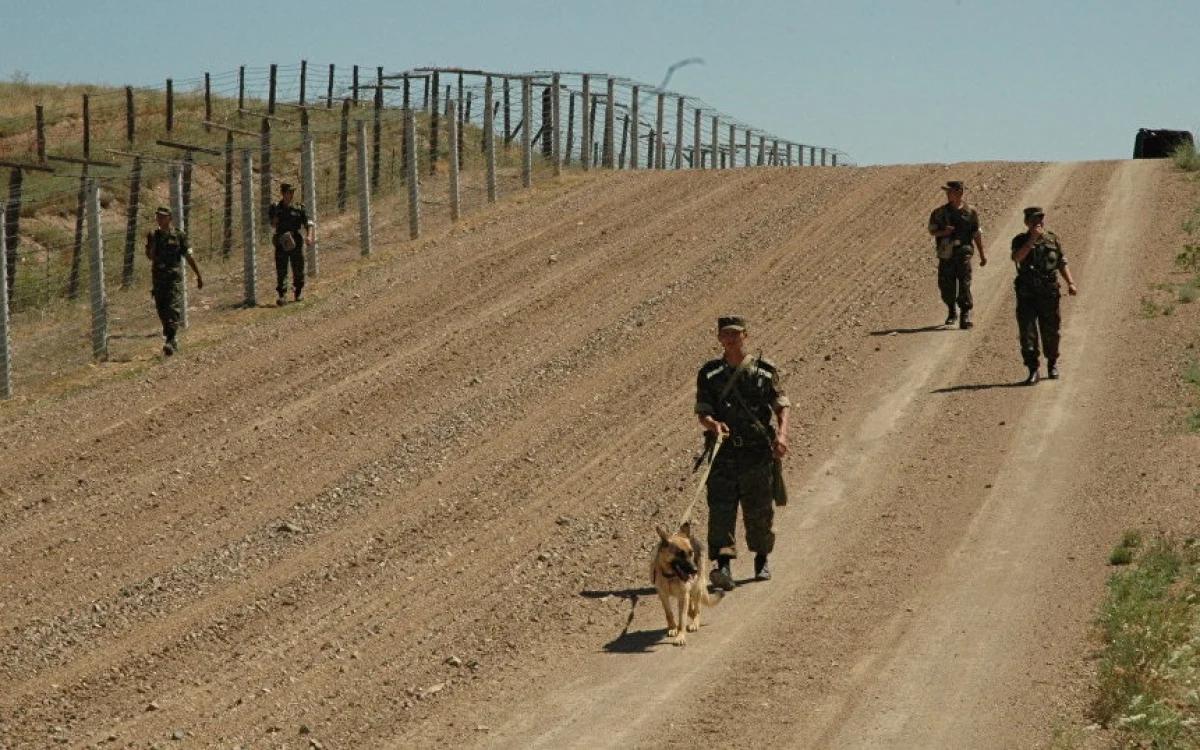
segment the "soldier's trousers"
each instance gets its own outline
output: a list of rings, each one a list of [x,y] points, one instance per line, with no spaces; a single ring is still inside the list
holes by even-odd
[[[973,299],[971,291],[972,269],[971,260],[972,254],[956,252],[950,259],[939,259],[938,268],[938,284],[942,301],[949,308],[954,308],[956,304],[960,310],[970,310],[973,306]]]
[[[289,266],[291,267],[293,286],[297,295],[302,291],[305,281],[305,264],[304,249],[302,245],[291,251],[286,251],[276,247],[275,252],[275,262],[277,281],[276,291],[281,297],[287,292],[287,281]]]
[[[774,506],[774,461],[769,449],[763,445],[752,449],[725,444],[718,452],[707,482],[707,500],[709,509],[708,540],[709,558],[714,560],[720,557],[736,558],[737,554],[735,535],[738,508],[741,507],[747,547],[753,552],[765,554],[772,552],[776,540],[773,528]]]
[[[1016,311],[1022,357],[1027,368],[1032,369],[1039,367],[1039,336],[1042,351],[1048,361],[1056,361],[1059,356],[1060,328],[1060,296],[1057,291],[1031,294],[1018,293]]]
[[[152,294],[155,301],[156,310],[162,326],[163,334],[167,339],[174,339],[180,322],[183,316],[183,301],[182,278],[168,277],[153,279]]]

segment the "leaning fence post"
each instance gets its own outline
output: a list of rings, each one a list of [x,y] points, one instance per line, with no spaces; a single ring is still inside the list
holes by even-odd
[[[225,151],[225,166],[223,178],[224,196],[222,256],[227,259],[232,255],[233,236],[233,170],[234,166],[233,147],[233,134],[230,130],[226,136]]]
[[[271,130],[269,118],[263,118],[261,126],[261,153],[260,176],[261,183],[260,192],[260,199],[262,203],[261,215],[265,217],[269,215],[272,194],[271,187]]]
[[[448,131],[448,142],[452,144],[449,150],[449,193],[451,220],[457,222],[460,218],[459,151],[453,144],[457,144],[458,136],[458,114],[456,102],[450,101],[448,105],[447,127]]]
[[[257,307],[257,275],[253,185],[253,168],[252,151],[246,148],[242,153],[241,188],[242,220],[244,256],[244,281],[245,303],[247,307]]]
[[[591,107],[590,84],[590,76],[585,73],[582,77],[582,91],[581,100],[582,104],[581,141],[580,156],[582,169],[586,171],[591,168],[592,136],[590,119]]]
[[[554,73],[552,77],[551,110],[551,126],[553,174],[556,177],[561,176],[562,165],[561,160],[561,114],[560,107],[561,99],[560,95],[561,77],[559,73]]]
[[[639,98],[640,86],[634,85],[632,88],[631,102],[630,107],[631,111],[629,116],[631,129],[629,169],[636,170],[639,166]]]
[[[319,264],[318,235],[319,229],[317,216],[318,212],[315,173],[313,137],[307,129],[307,117],[304,117],[305,131],[302,137],[301,170],[304,204],[309,220],[314,225],[313,234],[313,242],[307,247],[309,272],[314,277],[319,275]]]
[[[136,251],[137,227],[137,221],[140,199],[140,190],[142,167],[142,158],[135,155],[130,175],[130,190],[127,211],[127,220],[122,275],[122,288],[129,288],[133,282]]]
[[[532,92],[532,79],[524,76],[521,81],[522,91],[522,116],[525,124],[522,130],[522,185],[526,188],[531,187],[532,159]]]
[[[357,121],[358,145],[357,151],[358,155],[359,200],[360,214],[360,241],[361,255],[365,257],[371,254],[370,182],[369,175],[366,122],[361,119]]]
[[[182,192],[182,168],[178,165],[172,165],[170,171],[170,180],[169,189],[171,212],[177,221],[176,228],[185,233],[190,229],[184,217],[184,206]],[[182,314],[179,327],[188,328],[187,277],[187,264],[182,262],[181,267],[182,278],[181,285]]]
[[[8,279],[7,263],[0,262],[0,398],[7,399],[12,397],[11,337],[9,309]],[[7,232],[1,229],[7,225],[5,207],[0,204],[0,254],[7,255]]]
[[[93,358],[103,362],[108,359],[107,333],[107,307],[104,280],[104,266],[102,228],[100,222],[100,204],[98,179],[90,178],[87,185],[88,199],[87,219],[90,251],[89,256],[89,267],[91,294],[90,298]]]
[[[419,238],[421,230],[420,209],[419,171],[416,153],[416,135],[415,116],[413,110],[405,110],[404,146],[408,168],[407,181],[408,179],[410,238],[415,240]],[[489,151],[494,153],[494,148]]]
[[[488,76],[485,82],[485,100],[483,133],[484,143],[484,151],[486,162],[486,177],[487,197],[488,203],[495,203],[497,199],[497,190],[495,149],[494,116],[493,102],[494,94],[492,77]]]

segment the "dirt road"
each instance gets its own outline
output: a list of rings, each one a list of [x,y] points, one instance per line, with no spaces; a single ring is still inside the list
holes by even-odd
[[[471,218],[435,240],[366,261],[351,285],[310,290],[314,300],[286,316],[262,310],[233,338],[196,328],[186,354],[63,396],[9,404],[0,414],[0,592],[0,747],[137,747],[181,741],[212,747],[539,746],[1039,747],[1060,727],[1087,732],[1088,626],[1103,592],[1107,552],[1126,528],[1196,529],[1194,437],[1178,429],[1177,364],[1188,357],[1190,308],[1170,318],[1143,315],[1151,286],[1168,278],[1194,188],[1160,162],[807,169],[602,176],[535,191]],[[752,343],[784,368],[795,407],[790,505],[779,512],[775,581],[743,585],[714,610],[686,649],[670,647],[645,573],[657,523],[673,524],[692,496],[690,458],[699,441],[691,409],[695,368],[716,351],[713,320],[730,310],[752,319]],[[1065,301],[1063,379],[1021,389],[1007,246],[1028,203],[1044,205],[1080,283],[1080,297]],[[925,221],[948,178],[964,179],[983,217],[991,263],[976,272],[977,328],[943,330]]]

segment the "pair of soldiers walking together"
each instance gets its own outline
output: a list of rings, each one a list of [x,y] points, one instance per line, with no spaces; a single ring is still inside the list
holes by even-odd
[[[1045,229],[1045,212],[1041,207],[1032,206],[1024,209],[1024,219],[1027,231],[1014,236],[1011,243],[1011,257],[1017,269],[1014,283],[1018,329],[1022,358],[1029,373],[1024,384],[1033,385],[1039,381],[1040,353],[1047,359],[1047,376],[1053,380],[1059,376],[1058,364],[1061,321],[1059,275],[1067,282],[1069,295],[1077,294],[1077,288],[1067,264],[1061,243],[1055,234]],[[961,181],[949,181],[942,188],[947,193],[947,203],[931,212],[928,228],[930,235],[935,238],[938,261],[938,283],[942,300],[949,310],[944,325],[951,325],[958,321],[961,329],[972,328],[971,261],[974,250],[978,249],[981,268],[987,264],[977,210],[964,201],[965,187]]]

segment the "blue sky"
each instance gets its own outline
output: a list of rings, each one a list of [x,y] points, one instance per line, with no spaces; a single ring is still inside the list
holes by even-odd
[[[705,62],[678,69],[668,88],[695,96],[749,124],[796,141],[838,147],[860,165],[994,160],[1045,161],[1128,158],[1138,126],[1199,130],[1200,7],[1195,0],[743,0],[476,1],[326,0],[179,2],[175,0],[0,0],[0,24],[6,35],[0,51],[0,77],[8,79],[19,71],[35,82],[158,85],[167,77],[182,79],[273,63],[384,66],[388,73],[430,64],[515,72],[550,69],[603,72],[658,84],[672,62],[695,56]]]

